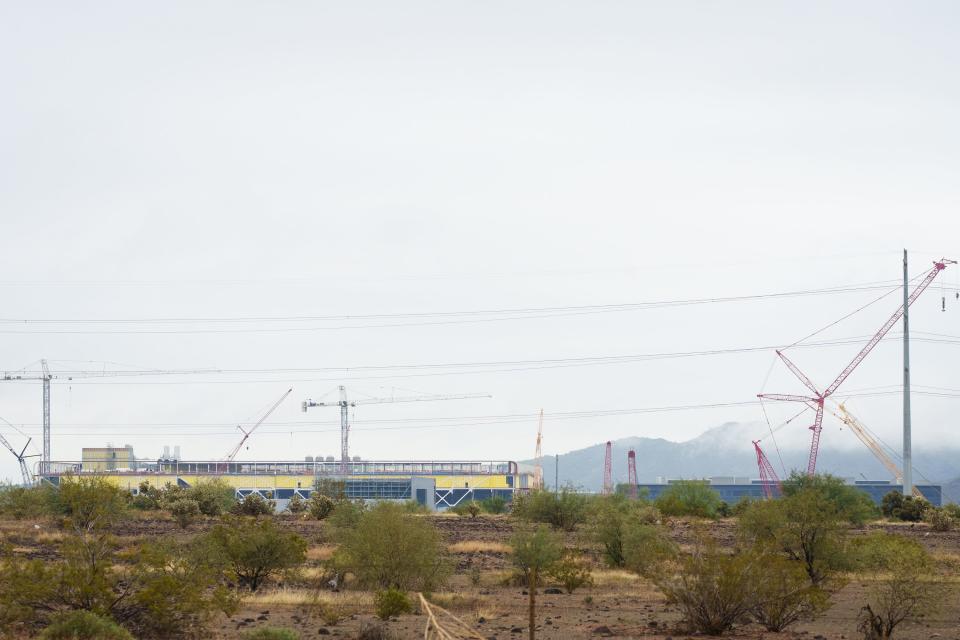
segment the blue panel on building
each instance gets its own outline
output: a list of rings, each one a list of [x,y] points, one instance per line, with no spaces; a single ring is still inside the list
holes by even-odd
[[[754,499],[761,499],[765,497],[762,484],[758,482],[750,484],[713,484],[707,485],[719,494],[722,500],[730,504],[734,504],[743,498]],[[902,492],[902,485],[879,483],[857,483],[850,485],[866,493],[877,505],[881,503],[883,496],[892,491]],[[940,485],[915,485],[933,506],[942,506],[942,493]],[[641,495],[645,494],[647,498],[653,500],[660,496],[671,484],[639,484],[638,488]]]

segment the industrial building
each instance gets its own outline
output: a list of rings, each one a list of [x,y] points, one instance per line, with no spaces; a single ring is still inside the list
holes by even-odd
[[[714,477],[702,481],[720,495],[721,499],[729,504],[734,504],[744,498],[753,499],[762,499],[766,497],[765,485],[762,480],[756,479],[725,477]],[[903,492],[903,485],[886,480],[847,480],[848,484],[866,493],[878,506],[884,496],[891,491]],[[648,484],[638,484],[638,493],[652,500],[660,496],[670,485],[679,480],[665,480],[661,482]],[[942,486],[933,484],[914,485],[933,506],[942,506]],[[766,489],[771,490],[768,484]]]
[[[304,498],[309,498],[317,479],[335,479],[344,481],[347,495],[350,499],[407,501],[414,500],[432,510],[444,510],[469,500],[482,500],[495,496],[511,501],[515,492],[533,487],[534,469],[511,461],[335,461],[318,457],[299,461],[183,461],[171,458],[154,461],[135,460],[131,448],[85,449],[82,461],[51,462],[42,469],[41,478],[56,485],[64,475],[97,474],[108,478],[124,489],[136,494],[142,482],[159,488],[169,484],[187,487],[214,478],[221,479],[235,489],[238,498],[254,493],[276,501],[280,509],[296,494]]]

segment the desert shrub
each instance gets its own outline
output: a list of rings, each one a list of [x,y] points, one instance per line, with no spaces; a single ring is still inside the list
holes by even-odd
[[[710,635],[719,635],[730,629],[738,621],[748,616],[757,600],[757,557],[752,554],[729,555],[719,550],[711,540],[701,540],[692,554],[682,559],[678,572],[663,572],[654,580],[657,586],[672,604],[678,608],[685,623],[693,630]]]
[[[288,502],[286,509],[289,513],[296,515],[304,513],[308,507],[307,503],[303,500],[299,494],[294,494]]]
[[[677,556],[678,550],[676,546],[657,526],[642,524],[629,527],[623,534],[623,567],[643,577],[652,578],[659,574]]]
[[[826,609],[829,604],[828,594],[821,588],[811,585],[805,570],[801,564],[787,559],[781,555],[768,553],[759,556],[756,574],[756,599],[751,608],[752,616],[769,631],[779,632],[803,617],[810,617]]]
[[[77,610],[56,615],[48,626],[39,635],[40,640],[135,640],[131,634],[111,619],[87,611]]]
[[[818,474],[811,476],[801,472],[795,471],[782,483],[783,495],[789,497],[803,493],[813,493],[818,495],[823,502],[830,505],[832,511],[836,513],[841,519],[852,525],[859,526],[878,515],[878,509],[869,496],[855,486],[849,485],[841,478],[835,477],[829,474]]]
[[[535,640],[536,618],[536,593],[539,583],[540,577],[552,570],[562,557],[563,545],[561,539],[541,525],[533,532],[521,531],[514,535],[511,544],[513,551],[511,560],[516,568],[525,579],[528,589],[529,639]]]
[[[50,508],[53,513],[62,516],[66,525],[81,530],[89,530],[111,526],[126,516],[128,493],[115,486],[107,479],[101,476],[82,476],[78,477],[64,476],[61,480],[57,489],[47,492]]]
[[[942,508],[948,516],[949,516],[955,521],[960,520],[960,505],[953,503],[944,504]]]
[[[407,500],[402,503],[402,506],[407,513],[418,515],[425,515],[430,513],[430,509],[425,505],[420,503],[415,500]]]
[[[707,518],[716,518],[722,501],[718,493],[710,487],[708,483],[703,481],[678,481],[673,483],[662,492],[653,503],[664,515],[673,516],[689,516]]]
[[[149,483],[144,481],[139,484],[137,495],[132,498],[130,503],[131,507],[140,510],[158,510],[163,508],[163,492]]]
[[[300,640],[300,635],[294,630],[286,628],[280,628],[264,627],[245,632],[242,636],[243,640]]]
[[[444,554],[444,546],[437,530],[429,520],[406,513],[402,506],[383,502],[366,511],[361,511],[352,526],[335,526],[331,533],[338,546],[332,559],[332,565],[339,571],[352,573],[363,588],[414,590],[430,591],[443,583],[449,570]],[[334,513],[334,520],[342,512],[339,506]]]
[[[267,500],[257,493],[250,493],[241,500],[234,503],[230,510],[232,514],[237,515],[257,517],[267,515],[272,515],[274,512],[275,502]]]
[[[206,541],[211,549],[240,584],[255,592],[262,583],[278,573],[294,568],[305,561],[307,542],[296,533],[280,530],[272,519],[253,520],[243,519],[234,519],[213,528]]]
[[[203,515],[216,517],[228,512],[236,504],[235,490],[220,478],[202,481],[183,491],[183,497],[194,500],[198,503],[200,511]]]
[[[480,502],[480,506],[485,513],[492,514],[501,514],[506,512],[507,506],[507,502],[503,497],[497,496],[492,496],[481,501]]]
[[[468,501],[463,501],[447,510],[461,516],[468,516],[475,518],[481,513],[482,509],[478,502],[472,500]]]
[[[849,516],[842,513],[836,502],[822,491],[813,489],[800,491],[776,500],[754,502],[741,516],[738,524],[741,538],[749,546],[759,545],[785,553],[791,559],[802,563],[813,585],[820,585],[832,570],[843,568],[845,560],[844,549],[844,536]]]
[[[361,501],[344,500],[336,503],[333,511],[328,517],[329,524],[333,530],[347,530],[356,527],[360,520],[367,511],[367,505]]]
[[[573,554],[569,553],[564,553],[560,560],[557,562],[548,570],[547,575],[553,580],[562,585],[568,594],[572,594],[576,589],[584,587],[589,587],[593,585],[593,578],[588,566]]]
[[[611,567],[623,567],[625,562],[623,541],[629,530],[634,527],[655,522],[659,519],[659,512],[651,505],[645,501],[629,499],[620,494],[595,498],[590,504],[588,521],[590,525],[588,536],[591,540],[601,546],[604,561]]]
[[[577,525],[586,520],[588,499],[586,495],[577,493],[567,486],[558,492],[540,491],[535,491],[525,495],[519,495],[514,499],[513,514],[524,521],[549,524],[556,530],[573,531]]]
[[[48,486],[32,486],[28,487],[0,485],[0,515],[18,520],[41,517],[49,513],[48,507],[50,501],[48,495],[52,488]]]
[[[881,504],[881,512],[885,517],[896,520],[915,522],[921,521],[930,505],[927,501],[916,498],[912,496],[903,496],[899,491],[891,491],[883,496]]]
[[[328,496],[314,491],[307,502],[307,508],[310,518],[317,520],[323,520],[332,514],[337,504]]]
[[[219,582],[221,572],[206,554],[192,546],[179,546],[169,542],[148,543],[122,556],[117,553],[115,544],[106,534],[69,536],[62,544],[60,559],[53,561],[27,560],[10,555],[0,559],[0,570],[6,578],[0,582],[0,622],[8,626],[42,624],[64,610],[82,610],[113,618],[141,638],[175,638],[194,634],[202,635],[212,617],[219,611],[232,612],[237,603]],[[129,562],[123,570],[118,568],[122,562]]]
[[[949,531],[953,528],[955,521],[944,508],[930,507],[925,513],[924,518],[930,525],[934,531],[942,532]]]
[[[754,500],[746,496],[742,496],[735,504],[730,507],[732,516],[739,517],[753,504]]]
[[[200,514],[199,504],[195,500],[185,499],[178,499],[169,504],[168,509],[181,528],[186,528],[195,521]]]
[[[391,617],[412,612],[413,609],[411,601],[405,592],[400,590],[391,588],[384,591],[378,591],[375,595],[374,599],[376,615],[382,620],[386,620]]]
[[[394,640],[395,636],[382,624],[363,624],[357,636],[357,640]]]
[[[874,533],[854,541],[853,552],[858,570],[869,585],[866,601],[860,611],[858,628],[864,635],[865,640],[878,640],[890,638],[897,626],[905,621],[914,620],[935,610],[942,599],[945,589],[932,575],[932,559],[920,543],[901,536],[882,533]]]

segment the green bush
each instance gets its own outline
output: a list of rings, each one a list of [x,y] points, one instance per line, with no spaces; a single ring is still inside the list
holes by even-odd
[[[675,544],[656,526],[645,524],[631,526],[625,530],[622,540],[623,548],[623,567],[628,570],[647,578],[655,578],[678,554],[678,550]]]
[[[89,530],[111,526],[126,516],[126,511],[129,494],[112,484],[107,478],[100,476],[82,476],[76,477],[66,476],[61,478],[58,489],[47,492],[50,502],[50,508],[53,513],[65,517],[65,524],[80,530]]]
[[[593,578],[588,566],[584,563],[572,553],[564,553],[561,559],[550,568],[547,573],[550,578],[563,586],[565,590],[568,594],[572,594],[578,588],[593,586]]]
[[[50,502],[49,493],[53,488],[46,486],[32,486],[28,487],[0,485],[0,515],[18,520],[42,517],[48,515]]]
[[[274,513],[275,503],[267,500],[257,493],[250,493],[231,507],[230,512],[235,515],[249,516],[256,517],[267,515],[271,515]]]
[[[376,615],[382,620],[386,620],[391,617],[412,612],[412,604],[406,593],[397,589],[390,589],[383,591],[378,591],[375,595],[374,599]]]
[[[783,494],[786,498],[801,493],[817,493],[824,503],[829,503],[832,511],[838,514],[841,519],[852,525],[859,526],[878,515],[878,509],[869,496],[863,491],[854,486],[846,484],[844,480],[828,474],[818,474],[810,476],[805,473],[794,471],[782,484]]]
[[[200,510],[203,515],[216,517],[228,512],[236,503],[235,490],[220,478],[210,480],[201,481],[185,490],[183,497],[194,500],[198,503]]]
[[[586,495],[575,492],[572,488],[567,487],[558,492],[552,492],[543,490],[517,495],[514,500],[513,513],[516,517],[529,522],[550,524],[555,530],[573,531],[577,525],[586,521],[588,500]]]
[[[245,519],[235,519],[214,527],[208,535],[207,541],[211,550],[223,563],[231,575],[253,592],[272,576],[300,565],[305,561],[307,542],[296,533],[280,530],[272,519],[253,520]]]
[[[401,504],[405,511],[410,514],[425,515],[430,513],[429,508],[425,505],[420,503],[415,500],[407,500]]]
[[[140,510],[158,510],[163,508],[163,500],[164,496],[162,491],[148,482],[144,481],[139,484],[137,495],[132,498],[130,503],[133,508]]]
[[[925,513],[930,506],[928,502],[911,496],[903,496],[899,491],[891,491],[883,496],[880,509],[882,514],[886,517],[891,519],[904,521],[915,522],[921,521],[924,517]]]
[[[865,602],[860,611],[858,628],[864,635],[865,640],[877,640],[890,638],[896,628],[905,621],[915,620],[936,610],[945,596],[946,587],[933,573],[933,560],[920,543],[902,536],[883,533],[874,533],[855,540],[852,548],[859,573],[869,586]]]
[[[170,503],[168,508],[180,527],[184,529],[194,522],[200,514],[199,504],[195,500],[187,499],[179,499]]]
[[[953,503],[946,503],[942,508],[947,515],[951,517],[955,521],[960,520],[960,505]]]
[[[332,514],[337,504],[328,496],[315,491],[311,496],[307,503],[307,509],[310,517],[316,520],[323,520]]]
[[[313,495],[323,495],[329,498],[335,503],[343,502],[347,500],[346,487],[345,481],[326,478],[320,478],[315,481],[314,486]]]
[[[455,506],[447,510],[461,516],[468,516],[475,518],[479,515],[482,509],[478,502],[472,500],[461,502]]]
[[[242,635],[243,640],[300,640],[300,635],[294,630],[286,628],[278,628],[264,627],[259,629],[249,630]]]
[[[718,517],[722,501],[718,493],[710,487],[708,483],[703,481],[678,481],[673,483],[658,496],[654,503],[661,513],[670,516],[692,516],[712,519]]]
[[[953,528],[955,521],[944,508],[930,507],[924,515],[925,521],[929,523],[931,527],[934,531],[942,532],[949,531]]]
[[[765,553],[758,558],[756,575],[757,583],[756,599],[752,607],[753,618],[769,631],[779,632],[800,619],[811,617],[829,607],[829,598],[827,592],[820,588],[811,584],[802,564],[789,560],[777,553]]]
[[[299,494],[294,494],[292,498],[288,502],[286,509],[289,513],[296,515],[304,513],[308,507],[307,503],[303,500]]]
[[[381,590],[388,589],[431,591],[445,580],[449,567],[444,554],[445,547],[439,533],[429,520],[409,514],[399,505],[383,502],[366,511],[360,511],[349,526],[339,523],[332,527],[332,538],[339,544],[332,559],[333,566],[339,571],[353,573],[361,587]],[[342,508],[338,507],[332,519],[340,518]]]
[[[134,640],[132,635],[109,618],[98,615],[88,611],[78,610],[59,614],[54,617],[49,625],[40,633],[39,640]]]
[[[495,515],[505,513],[507,506],[507,502],[503,497],[497,496],[492,496],[481,501],[480,500],[480,505],[483,511],[486,513]]]
[[[641,525],[655,523],[659,518],[659,512],[645,500],[631,500],[620,493],[609,496],[601,496],[590,502],[588,521],[590,525],[588,535],[591,540],[601,546],[604,561],[611,567],[623,567],[625,562],[624,551],[624,539],[630,529]]]

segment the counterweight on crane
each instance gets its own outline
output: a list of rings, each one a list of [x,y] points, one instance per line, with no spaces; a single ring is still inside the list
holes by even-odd
[[[790,370],[813,395],[809,396],[790,394],[758,394],[758,398],[771,400],[803,403],[815,410],[814,424],[809,427],[812,432],[811,446],[808,460],[807,473],[812,476],[815,472],[823,419],[825,400],[835,392],[890,330],[903,315],[905,311],[949,264],[956,264],[956,261],[943,258],[935,262],[932,268],[900,307],[882,326],[832,382],[821,392],[812,380],[807,376],[780,350],[776,352],[778,356]],[[758,444],[754,442],[758,457],[758,464],[762,479],[765,473],[762,463],[766,458]]]
[[[307,412],[309,408],[335,406],[340,408],[341,431],[341,473],[347,473],[349,469],[349,435],[350,423],[349,409],[359,405],[434,401],[464,399],[481,398],[489,398],[493,396],[486,394],[440,395],[429,395],[382,398],[365,398],[358,400],[349,400],[345,386],[341,385],[338,388],[340,400],[332,402],[318,402],[308,399],[302,402],[302,412]]]

